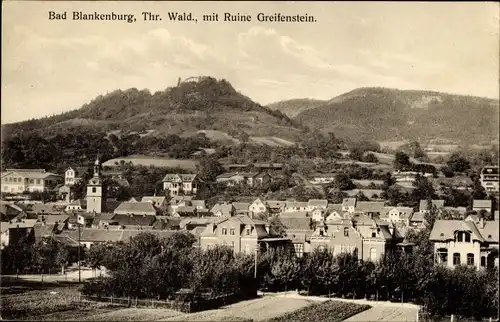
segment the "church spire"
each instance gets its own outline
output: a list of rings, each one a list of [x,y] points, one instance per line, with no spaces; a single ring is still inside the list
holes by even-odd
[[[100,177],[101,175],[101,166],[99,154],[98,154],[95,161],[94,166],[94,177]]]

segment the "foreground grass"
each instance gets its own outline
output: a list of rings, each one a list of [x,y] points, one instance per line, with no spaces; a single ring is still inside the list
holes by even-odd
[[[339,322],[364,311],[372,307],[368,305],[363,305],[339,301],[325,301],[327,302],[318,303],[305,307],[294,312],[288,313],[275,318],[270,319],[265,322],[314,322],[318,321],[327,322]]]
[[[116,309],[116,306],[105,303],[100,303],[80,302],[80,297],[77,283],[45,283],[16,280],[2,279],[2,284],[0,302],[0,314],[3,319],[16,320],[67,320],[101,312],[107,312]]]
[[[112,311],[99,314],[99,312],[95,312],[94,314],[79,318],[74,320],[83,321],[154,321],[167,318],[172,317],[183,315],[183,313],[168,309],[150,308],[124,308]]]

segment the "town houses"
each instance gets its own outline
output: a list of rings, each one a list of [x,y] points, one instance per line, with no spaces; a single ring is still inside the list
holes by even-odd
[[[428,216],[438,216],[429,239],[435,246],[436,263],[453,267],[459,264],[472,265],[479,268],[489,265],[498,265],[498,212],[490,199],[471,200],[468,208],[448,206],[445,200],[437,199],[420,200],[415,207],[400,205],[392,205],[380,198],[373,200],[359,199],[355,196],[347,196],[335,203],[326,198],[277,200],[260,197],[231,198],[214,201],[199,198],[198,191],[211,183],[203,181],[197,173],[169,173],[158,179],[163,187],[163,191],[155,189],[154,195],[135,196],[120,202],[107,198],[104,184],[105,178],[116,178],[126,180],[119,172],[108,174],[103,169],[100,159],[96,158],[91,170],[77,167],[70,167],[64,171],[64,176],[40,170],[10,169],[2,176],[2,191],[17,194],[24,191],[46,191],[50,189],[58,190],[57,185],[62,184],[71,190],[85,178],[85,197],[73,200],[71,194],[54,203],[37,202],[27,206],[23,203],[2,202],[2,245],[5,246],[25,235],[42,236],[60,236],[89,247],[96,243],[123,241],[142,232],[149,232],[166,237],[177,231],[191,232],[196,238],[195,246],[204,249],[209,249],[217,245],[229,246],[235,253],[253,253],[258,249],[285,245],[293,250],[297,256],[302,257],[316,250],[327,249],[335,254],[350,253],[365,261],[378,261],[393,249],[411,249],[413,244],[405,239],[409,231],[417,232],[427,227]],[[263,164],[256,167],[230,165],[226,167],[229,172],[217,176],[213,181],[230,187],[242,185],[250,188],[265,185],[273,180],[275,165]],[[328,183],[330,179],[320,180],[319,175],[316,182]]]

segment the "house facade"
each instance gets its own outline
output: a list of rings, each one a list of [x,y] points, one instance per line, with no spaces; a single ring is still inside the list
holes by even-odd
[[[1,190],[3,193],[20,194],[24,192],[40,192],[49,191],[55,188],[59,184],[63,183],[64,179],[59,175],[48,172],[42,169],[6,169],[1,178]]]
[[[249,213],[253,215],[267,213],[268,211],[267,205],[260,199],[258,198],[250,204],[249,209]]]
[[[429,239],[434,243],[434,247],[435,263],[447,266],[451,268],[460,265],[472,266],[478,268],[484,268],[489,265],[494,265],[498,266],[499,225],[499,221],[487,221],[481,220],[478,222],[466,220],[437,220],[434,225]]]
[[[487,193],[492,194],[498,194],[499,192],[499,179],[500,181],[499,173],[498,169],[499,170],[498,166],[486,166],[488,167],[484,167],[481,171],[480,178],[481,185],[483,186]]]
[[[269,226],[266,222],[249,218],[248,216],[242,215],[239,216],[229,217],[219,221],[208,224],[204,231],[200,235],[200,247],[205,250],[218,246],[228,246],[236,253],[240,253],[253,254],[258,247],[259,241],[269,236]]]
[[[164,190],[169,191],[171,196],[184,195],[192,195],[196,194],[201,183],[201,181],[197,174],[166,174],[162,181]]]

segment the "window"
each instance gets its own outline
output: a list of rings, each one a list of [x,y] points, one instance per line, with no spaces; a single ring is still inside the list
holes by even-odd
[[[34,179],[30,179],[29,182],[30,184],[34,184]]]
[[[93,187],[92,189],[92,193],[96,193],[97,190],[96,187]]]
[[[459,242],[463,242],[463,234],[462,232],[458,232],[457,235],[457,241]]]
[[[344,236],[348,237],[349,235],[349,228],[348,227],[344,227]]]
[[[40,179],[36,179],[36,184],[40,184],[40,182],[41,184]]]
[[[460,253],[454,253],[453,256],[453,265],[460,265],[461,262]]]
[[[222,235],[227,235],[227,228],[222,228]]]
[[[466,242],[470,243],[471,241],[471,237],[470,233],[464,233],[465,237],[465,242]]]
[[[485,256],[481,256],[481,267],[485,267],[486,265],[486,258]]]
[[[372,232],[372,238],[376,238],[377,236],[376,232]]]
[[[468,253],[467,256],[467,265],[474,265],[474,254],[470,253]]]
[[[439,248],[438,250],[437,248],[436,256],[435,261],[436,259],[436,263],[441,264],[446,264],[448,260],[448,250],[445,248]]]
[[[304,245],[300,243],[296,243],[295,245],[294,243],[294,248],[295,252],[298,257],[302,257],[303,255],[303,251]]]
[[[246,235],[250,235],[251,231],[251,229],[250,228],[246,228]]]
[[[370,251],[370,259],[373,263],[374,262],[377,260],[377,252],[375,248],[371,248]]]
[[[232,228],[230,230],[230,235],[235,235],[235,230],[236,229]]]

